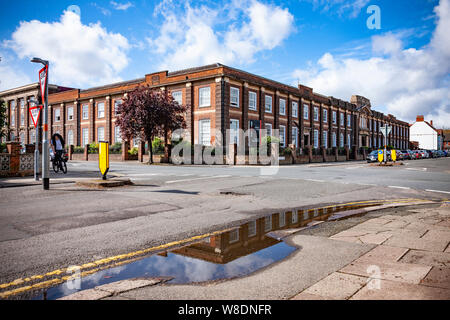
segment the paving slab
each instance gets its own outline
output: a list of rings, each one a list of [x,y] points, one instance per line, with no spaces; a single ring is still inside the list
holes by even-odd
[[[416,284],[385,280],[380,280],[380,289],[372,289],[367,286],[364,287],[353,296],[349,300],[450,300],[450,290],[446,289],[430,287]]]
[[[321,296],[307,293],[306,292],[302,292],[291,299],[292,300],[333,300],[330,298]]]
[[[413,235],[405,234],[397,234],[389,238],[384,244],[391,246],[403,247],[408,248],[420,250],[440,252],[444,251],[448,244],[447,240],[432,241],[421,238],[418,238]]]
[[[429,286],[450,289],[450,268],[444,267],[433,267],[431,271],[428,274],[421,282],[421,284]]]
[[[108,297],[112,295],[112,293],[107,291],[97,290],[93,288],[94,289],[83,290],[67,296],[57,299],[60,300],[99,300]]]
[[[388,262],[395,262],[397,261],[408,252],[409,249],[405,248],[397,247],[393,247],[385,245],[381,245],[376,247],[359,258],[358,261],[363,261],[377,263],[381,261]]]
[[[156,279],[150,278],[148,279],[130,279],[114,282],[100,286],[95,287],[96,290],[100,290],[109,292],[114,295],[120,293],[139,288],[147,286],[155,285],[156,284],[161,283],[162,279]]]
[[[344,300],[349,298],[353,295],[365,285],[367,284],[368,278],[364,277],[347,274],[338,272],[335,272],[323,279],[318,282],[304,291],[304,293],[310,294],[315,296],[319,296],[336,300]]]
[[[450,267],[450,253],[444,252],[434,252],[419,250],[411,250],[405,254],[399,261],[405,263],[409,263],[418,264],[436,267]]]
[[[431,269],[431,267],[427,266],[418,265],[395,262],[389,262],[381,261],[377,262],[373,261],[369,261],[362,259],[361,260],[357,259],[357,260],[348,265],[340,270],[340,272],[367,277],[372,275],[373,270],[379,270],[379,274],[375,275],[381,279],[417,284],[426,276]]]

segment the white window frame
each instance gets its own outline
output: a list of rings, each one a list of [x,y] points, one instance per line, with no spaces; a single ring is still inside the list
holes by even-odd
[[[173,98],[176,102],[178,102],[179,105],[182,105],[182,90],[174,90],[176,91],[172,91],[171,94]]]
[[[304,105],[303,112],[303,116],[304,120],[309,120],[309,105],[305,104]]]
[[[82,128],[82,146],[84,147],[89,144],[89,128]]]
[[[73,130],[68,130],[67,135],[67,145],[74,145],[74,141]]]
[[[270,123],[265,123],[265,127],[267,136],[271,136],[272,134],[272,124]],[[269,131],[268,129],[269,127]]]
[[[97,118],[100,119],[105,117],[105,104],[104,102],[100,102],[98,103],[97,104]],[[99,107],[102,106],[102,108]]]
[[[328,111],[327,109],[323,109],[323,123],[327,123],[328,121]]]
[[[268,216],[267,215],[264,219],[264,231],[266,232],[271,231],[273,227],[272,222],[272,215]]]
[[[256,111],[257,109],[257,96],[256,92],[250,91],[249,92],[249,110]]]
[[[239,241],[239,230],[241,229],[235,229],[229,232],[229,242],[230,244],[235,243]]]
[[[70,121],[74,119],[74,107],[68,107],[67,110],[67,120]]]
[[[279,114],[282,115],[286,115],[286,100],[282,98],[280,98],[279,101]]]
[[[340,112],[340,126],[343,127],[344,127],[345,123],[345,119],[344,114],[343,112]]]
[[[239,108],[240,106],[240,92],[239,88],[234,87],[230,87],[230,106],[235,108]]]
[[[248,238],[253,237],[257,235],[257,227],[256,220],[254,220],[249,222],[248,223],[248,235],[247,233]],[[251,230],[254,230],[252,233]],[[250,227],[251,226],[253,227]]]
[[[337,147],[337,139],[336,132],[332,132],[332,147]]]
[[[265,95],[265,113],[272,113],[273,101],[272,96],[268,95]],[[270,108],[268,111],[268,106],[270,106]],[[270,101],[270,105],[269,103]]]
[[[313,113],[314,111],[313,118],[314,116],[314,121],[319,121],[319,108],[317,107],[313,107]]]
[[[230,142],[235,143],[238,145],[239,145],[239,120],[237,119],[230,119]],[[237,124],[236,128],[233,127],[232,124]]]
[[[315,129],[314,128],[313,135],[313,145],[315,149],[319,148],[319,130]]]
[[[89,106],[88,104],[84,104],[83,106],[82,104],[82,120],[88,120],[89,118]]]
[[[347,127],[351,127],[351,116],[349,113],[347,116]]]
[[[298,128],[295,126],[293,126],[292,129],[292,139],[293,143],[297,149],[298,147]],[[294,142],[295,140],[295,144]]]
[[[351,147],[351,135],[349,132],[347,135],[347,143],[348,147]]]
[[[291,219],[291,223],[294,224],[298,222],[298,213],[296,210],[292,212]]]
[[[283,212],[279,214],[279,227],[283,227],[286,226],[286,214],[287,213]]]
[[[340,140],[339,144],[341,148],[344,147],[344,134],[342,133],[340,133]]]
[[[97,142],[104,141],[105,141],[105,127],[101,126],[97,128]],[[102,136],[101,138],[100,131],[102,131]],[[101,129],[103,130],[100,130]]]
[[[280,145],[284,147],[286,146],[286,126],[282,125],[280,125],[279,128],[280,141]]]
[[[210,107],[211,105],[211,89],[208,85],[207,87],[203,87],[199,88],[199,107]]]
[[[21,126],[24,126],[25,124],[25,101],[26,100],[22,99],[20,101],[20,122]]]
[[[322,143],[323,147],[328,148],[328,131],[326,130],[324,130],[322,136],[322,141],[323,139]]]
[[[60,122],[61,120],[61,112],[60,108],[56,108],[55,111],[55,122]]]
[[[120,128],[119,126],[115,126],[114,129],[114,143],[121,143],[122,141],[121,135]]]
[[[201,144],[207,146],[211,146],[211,120],[209,119],[200,119],[198,123],[199,125],[199,144]],[[203,124],[205,123],[209,123],[209,127],[208,125],[209,130],[208,135],[209,135],[209,139],[204,139],[206,138],[204,136],[206,132],[203,132]],[[206,143],[203,142],[206,141]]]
[[[120,99],[116,99],[114,102],[114,115],[117,115],[117,110],[119,105],[123,103],[123,100]]]
[[[292,117],[294,118],[298,118],[298,103],[295,101],[293,101],[292,104]]]
[[[337,113],[336,111],[332,111],[332,118],[333,124],[337,124]]]

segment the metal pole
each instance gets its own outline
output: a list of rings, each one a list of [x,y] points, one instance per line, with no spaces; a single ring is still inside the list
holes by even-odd
[[[384,156],[385,164],[387,164],[387,130],[388,132],[387,126],[385,126],[384,143]]]
[[[37,125],[35,129],[36,130],[35,137],[35,150],[34,154],[35,158],[34,165],[34,176],[36,181],[39,181],[39,126]]]
[[[48,66],[48,62],[46,65],[46,69],[47,75],[46,73],[45,90],[44,104],[43,117],[43,133],[42,156],[42,170],[43,190],[49,190],[49,153],[48,130],[48,79],[49,75]]]

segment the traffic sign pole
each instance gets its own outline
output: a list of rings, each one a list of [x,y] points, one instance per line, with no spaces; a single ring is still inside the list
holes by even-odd
[[[42,106],[37,106],[33,105],[29,110],[33,124],[34,124],[36,132],[35,133],[35,149],[34,156],[35,154],[34,169],[34,177],[36,181],[39,181],[39,124],[39,119]]]
[[[39,73],[40,75],[41,93],[44,106],[43,113],[43,132],[42,155],[42,170],[43,190],[49,190],[49,152],[48,129],[48,68],[48,62]]]

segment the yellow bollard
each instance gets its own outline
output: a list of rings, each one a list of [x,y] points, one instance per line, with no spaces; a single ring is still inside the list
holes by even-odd
[[[100,141],[99,144],[99,168],[102,175],[102,179],[106,181],[106,175],[109,169],[109,143],[104,141]]]

